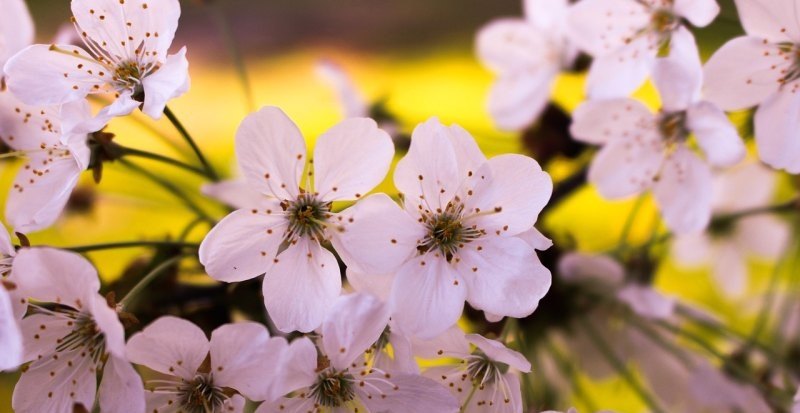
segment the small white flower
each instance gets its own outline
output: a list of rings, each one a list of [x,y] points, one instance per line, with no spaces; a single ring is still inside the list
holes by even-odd
[[[14,410],[21,413],[51,412],[56,413],[72,413],[74,404],[80,404],[91,411],[97,394],[100,408],[103,412],[118,413],[144,413],[144,392],[140,378],[126,359],[124,330],[115,310],[109,307],[105,299],[98,294],[100,284],[96,271],[86,259],[77,254],[49,248],[24,248],[15,257],[11,278],[20,290],[19,294],[42,303],[51,303],[55,306],[36,305],[21,322],[24,344],[23,361],[28,362],[15,388],[12,403]],[[97,373],[101,373],[102,380],[97,390]]]
[[[599,99],[627,96],[640,86],[652,72],[660,50],[665,47],[687,48],[686,42],[694,43],[694,38],[682,21],[687,21],[698,27],[705,27],[715,19],[720,10],[716,0],[582,0],[572,7],[569,16],[571,39],[575,44],[594,58],[588,77],[589,94],[594,99]]]
[[[702,100],[700,92],[703,81],[703,73],[696,44],[689,33],[680,31],[672,35],[673,41],[670,57],[659,59],[654,70],[654,80],[662,98],[662,110],[655,115],[638,101],[627,98],[593,101],[584,104],[576,110],[571,132],[577,140],[604,146],[593,161],[589,173],[589,181],[596,185],[601,194],[608,199],[624,198],[648,190],[652,190],[663,217],[672,231],[681,234],[701,231],[708,225],[711,215],[711,166],[733,166],[744,158],[746,151],[737,131],[723,112],[713,104]],[[691,135],[706,157],[705,161],[696,155],[687,143]]]
[[[188,321],[166,315],[156,320],[139,333],[132,336],[127,345],[129,358],[134,363],[143,365],[168,377],[146,381],[147,412],[169,413],[180,412],[242,412],[245,400],[242,395],[254,401],[276,398],[283,379],[285,359],[288,344],[284,338],[271,337],[264,326],[253,322],[241,322],[222,326],[213,331],[209,342],[201,329]]]
[[[335,126],[318,139],[314,152],[313,174],[302,135],[295,125],[280,109],[268,107],[247,117],[238,131],[236,141],[237,156],[249,187],[263,195],[258,205],[235,211],[213,228],[201,244],[199,256],[209,275],[220,281],[233,282],[250,279],[265,273],[263,290],[266,309],[280,330],[309,332],[318,327],[341,290],[341,278],[337,259],[320,244],[338,237],[349,223],[343,214],[331,211],[333,201],[356,200],[364,196],[383,180],[390,167],[394,151],[391,138],[370,119],[348,119]]]
[[[141,105],[144,113],[159,120],[168,100],[184,94],[189,88],[188,64],[185,47],[172,56],[167,53],[174,37],[181,11],[178,0],[72,0],[73,21],[86,48],[69,45],[33,45],[23,50],[8,61],[5,67],[9,87],[20,100],[32,105],[60,105],[79,101],[91,94],[112,94],[116,97],[113,103],[100,111],[96,118],[74,126],[74,130],[98,130],[113,117],[127,115]]]
[[[484,65],[497,74],[498,78],[489,95],[489,111],[496,124],[501,128],[507,130],[521,130],[535,122],[548,103],[556,77],[563,70],[571,66],[577,55],[577,49],[568,41],[566,19],[569,2],[565,0],[525,0],[525,18],[508,18],[495,20],[481,29],[477,36],[477,53]]]
[[[3,67],[9,58],[32,43],[34,38],[34,26],[33,21],[26,5],[25,0],[0,0],[0,8],[3,12],[0,15],[0,85],[4,82],[3,77]]]

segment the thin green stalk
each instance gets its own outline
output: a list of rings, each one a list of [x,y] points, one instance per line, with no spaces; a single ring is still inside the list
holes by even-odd
[[[118,162],[154,182],[175,196],[184,203],[184,205],[198,216],[209,222],[214,223],[215,221],[204,211],[186,194],[179,188],[171,182],[131,162],[124,159],[119,159]]]
[[[765,297],[753,328],[747,340],[747,346],[750,347],[759,340],[761,334],[765,328],[769,320],[770,313],[772,312],[774,305],[774,301],[773,299],[780,280],[781,271],[786,260],[784,256],[782,259],[776,262],[769,280]],[[786,251],[796,251],[796,248],[791,248]],[[796,264],[798,260],[794,259],[793,263]]]
[[[130,156],[148,159],[171,165],[207,178],[206,171],[178,160],[154,153],[126,147],[122,149],[122,156]]]
[[[468,406],[471,401],[476,393],[479,386],[477,384],[473,383],[472,384],[472,388],[470,392],[461,407],[459,411],[463,413],[464,412],[466,412]]]
[[[182,231],[178,238],[179,241],[184,241],[189,235],[197,226],[205,221],[203,218],[197,217],[199,218],[196,218],[187,225]]]
[[[721,215],[715,218],[715,221],[723,221],[730,220],[734,221],[743,218],[751,216],[764,214],[796,211],[800,211],[800,198],[795,198],[782,203],[760,207],[753,208],[724,215]]]
[[[597,411],[598,407],[587,393],[580,382],[577,372],[574,366],[555,346],[550,339],[545,339],[545,345],[549,353],[553,358],[557,367],[561,372],[570,382],[574,393],[577,398],[585,404],[589,411]]]
[[[645,200],[645,195],[640,195],[636,200],[624,224],[620,237],[618,244],[618,250],[624,249],[627,245],[628,240],[637,216],[643,205]]]
[[[219,181],[219,177],[213,168],[207,160],[193,138],[191,136],[183,125],[174,114],[169,107],[165,107],[164,114],[192,149],[206,172],[206,176],[210,179],[215,182]]]
[[[170,268],[178,264],[185,257],[181,255],[173,257],[163,262],[157,266],[142,278],[122,299],[119,303],[123,308],[127,307],[134,298],[142,291],[154,280]]]
[[[132,241],[130,242],[126,242],[106,243],[90,245],[68,247],[62,248],[71,251],[81,253],[104,250],[144,247],[163,247],[186,248],[199,248],[199,244],[193,243],[166,241]]]

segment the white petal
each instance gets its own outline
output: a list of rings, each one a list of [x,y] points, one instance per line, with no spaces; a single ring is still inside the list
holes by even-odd
[[[0,254],[5,255],[9,257],[13,257],[16,255],[16,251],[12,243],[8,232],[4,227],[0,227]]]
[[[763,162],[776,169],[783,169],[791,173],[800,173],[800,139],[797,139],[797,132],[800,128],[800,95],[795,93],[794,88],[800,84],[791,85],[768,98],[758,109],[755,116],[755,133],[759,156]]]
[[[476,141],[467,130],[455,124],[448,128],[449,133],[448,137],[453,147],[458,165],[458,170],[476,170],[485,163],[487,159],[480,149]]]
[[[12,270],[12,275],[20,291],[20,295],[33,298],[39,301],[63,304],[79,310],[86,310],[89,302],[98,292],[100,284],[96,270],[87,259],[78,254],[52,248],[23,248],[16,256]]]
[[[9,295],[4,288],[0,288],[0,346],[3,350],[0,354],[0,371],[13,369],[20,365],[22,361],[22,341],[21,332],[14,313]]]
[[[245,177],[254,190],[286,200],[293,200],[299,193],[299,182],[306,160],[306,149],[303,137],[298,128],[283,111],[275,107],[265,107],[259,111],[248,116],[242,123],[236,135],[236,154]]]
[[[319,327],[325,316],[329,312],[341,290],[341,277],[338,264],[333,254],[321,247],[318,242],[301,237],[296,244],[289,247],[276,258],[276,262],[267,272],[264,278],[263,291],[266,309],[280,331],[287,332],[295,331],[309,332]]]
[[[316,347],[308,337],[302,337],[293,341],[286,352],[286,375],[282,383],[278,383],[278,387],[282,387],[278,393],[287,394],[294,391],[311,386],[316,380],[318,375],[316,370],[318,353]]]
[[[523,373],[527,373],[531,371],[531,363],[520,353],[506,347],[502,342],[495,340],[491,340],[477,334],[468,334],[466,337],[469,342],[477,347],[488,357],[492,360],[502,362]]]
[[[724,110],[742,110],[759,104],[780,89],[784,70],[789,70],[790,63],[785,60],[785,55],[776,44],[766,43],[761,39],[753,37],[739,37],[728,42],[715,52],[706,64],[704,70],[704,95],[706,99],[716,104]]]
[[[269,401],[262,403],[254,413],[305,413],[314,411],[316,407],[315,399],[297,396],[295,397],[285,397],[271,402]],[[301,393],[307,394],[309,390]]]
[[[800,27],[797,20],[798,14],[797,3],[793,0],[735,0],[741,22],[747,33],[752,36],[757,36],[766,38],[773,42],[796,42],[800,37]]]
[[[671,252],[676,261],[682,265],[691,267],[700,266],[709,263],[714,255],[713,252],[712,241],[706,233],[691,233],[677,236],[671,246]]]
[[[608,199],[617,199],[627,197],[641,192],[651,187],[658,173],[665,156],[665,150],[663,142],[654,130],[648,129],[634,130],[631,135],[613,141],[604,147],[595,157],[590,167],[589,174],[589,181],[595,185],[602,196]]]
[[[125,358],[125,337],[124,328],[117,315],[116,309],[110,307],[106,299],[99,294],[94,294],[90,299],[90,305],[88,311],[95,322],[99,331],[104,335],[105,339],[106,350],[114,357]]]
[[[27,362],[32,361],[36,364],[47,363],[57,347],[60,340],[73,331],[67,320],[49,315],[39,314],[33,314],[20,321],[20,327],[23,338],[23,362]],[[67,363],[63,359],[62,362]]]
[[[24,233],[33,232],[49,227],[60,217],[73,190],[77,183],[82,171],[74,158],[70,156],[58,158],[51,162],[51,158],[45,153],[32,154],[30,160],[20,169],[12,187],[6,206],[6,218],[16,231]]]
[[[742,161],[747,153],[746,148],[736,128],[725,114],[716,106],[709,102],[702,102],[689,108],[687,122],[688,128],[695,136],[709,163],[715,166],[726,167],[732,166]]]
[[[655,198],[668,227],[678,234],[682,234],[701,231],[707,227],[711,217],[711,197],[712,179],[710,167],[701,160],[687,148],[682,147],[665,160],[664,166],[654,187]]]
[[[413,337],[411,339],[413,351],[415,356],[425,359],[440,359],[444,354],[455,357],[462,357],[470,353],[470,343],[467,341],[465,333],[456,324],[445,331],[445,332],[429,340],[423,340]]]
[[[640,316],[656,320],[661,320],[668,319],[674,312],[676,305],[675,299],[667,297],[659,293],[650,287],[635,285],[632,284],[625,287],[617,293],[617,297],[631,307],[634,312]]]
[[[657,59],[653,71],[653,80],[657,87],[662,101],[662,108],[667,112],[687,110],[691,105],[699,100],[703,81],[703,71],[699,53],[694,37],[685,27],[681,27],[671,35],[670,56]]]
[[[59,146],[61,135],[61,121],[58,107],[50,107],[30,106],[20,101],[9,90],[0,91],[0,137],[4,143],[15,150],[22,150],[27,151],[40,150],[43,144],[49,148]]]
[[[639,101],[625,98],[606,100],[588,101],[580,105],[573,114],[573,122],[569,131],[575,139],[591,144],[602,145],[620,138],[637,134],[637,129],[643,124],[652,123],[653,113]]]
[[[168,101],[182,95],[188,91],[190,84],[189,72],[188,71],[189,64],[186,58],[186,48],[184,47],[176,54],[168,56],[163,65],[155,72],[145,77],[142,81],[145,96],[144,105],[142,109],[145,114],[155,119],[160,119]]]
[[[612,258],[606,255],[599,255],[576,253],[568,253],[559,260],[558,267],[558,273],[561,279],[571,282],[580,282],[592,280],[596,280],[607,283],[612,285],[620,283],[625,279],[625,270],[619,262]]]
[[[351,267],[347,268],[347,280],[354,291],[369,294],[379,298],[384,301],[388,301],[391,293],[391,289],[394,281],[394,276],[389,274],[375,275],[366,274],[355,270]]]
[[[524,0],[523,5],[525,16],[533,25],[542,30],[554,30],[561,27],[565,24],[570,5],[569,0]]]
[[[220,281],[231,282],[241,281],[253,278],[267,271],[272,265],[280,246],[284,239],[284,234],[288,224],[285,217],[278,214],[280,205],[274,205],[270,207],[259,209],[243,209],[233,212],[217,224],[208,234],[202,243],[199,252],[199,259],[210,276]]]
[[[259,208],[264,202],[266,196],[256,191],[243,179],[234,179],[213,183],[203,185],[201,189],[202,193],[224,204],[237,209],[246,209]]]
[[[553,241],[548,238],[538,230],[535,228],[533,228],[520,234],[517,237],[521,239],[527,243],[532,247],[537,250],[542,251],[549,249],[553,245]]]
[[[127,345],[127,351],[129,360],[134,363],[143,365],[151,369],[162,373],[187,379],[193,378],[196,371],[209,353],[209,342],[202,330],[191,322],[171,316],[165,316],[158,319],[130,338]]]
[[[480,229],[486,230],[491,235],[515,236],[529,230],[536,223],[539,214],[547,204],[552,194],[553,186],[551,178],[534,159],[522,155],[510,154],[495,157],[486,162],[466,183],[460,192],[465,206],[465,214],[475,214],[473,218],[465,218],[465,224],[476,223]]]
[[[384,194],[375,194],[364,199],[340,214],[348,220],[352,218],[353,222],[347,224],[344,232],[335,234],[332,240],[334,247],[348,267],[370,275],[392,273],[416,253],[417,243],[425,236],[425,228],[396,204],[391,198]]]
[[[0,16],[0,77],[3,77],[3,67],[8,59],[19,51],[32,43],[34,38],[34,24],[24,0],[5,0],[1,3],[3,12]]]
[[[146,50],[151,58],[163,61],[174,38],[181,12],[179,0],[163,0],[156,2],[145,0],[126,0],[123,6],[124,14],[131,24],[127,29],[127,34],[134,39],[129,42],[136,47],[143,43]],[[105,0],[97,0],[103,2]]]
[[[492,22],[482,28],[477,35],[476,42],[476,51],[483,64],[492,70],[500,74],[511,74],[526,70],[533,72],[552,66],[552,62],[548,61],[547,51],[551,48],[544,33],[539,30],[524,19],[500,19]]]
[[[489,111],[496,125],[501,129],[511,131],[522,130],[536,122],[550,100],[553,85],[559,69],[557,66],[539,68],[535,70],[528,70],[502,75],[492,87],[488,100]]]
[[[68,114],[62,114],[64,121],[62,122],[63,128],[66,132],[87,134],[104,128],[113,118],[127,116],[139,107],[141,103],[132,98],[132,91],[125,91],[120,94],[112,103],[102,109],[93,117],[89,112],[89,116],[73,117]],[[82,104],[88,106],[87,100],[80,100],[66,103],[62,108],[71,106],[77,104]]]
[[[393,318],[404,333],[414,335],[422,339],[430,339],[442,333],[457,322],[461,315],[467,294],[466,284],[459,274],[441,257],[434,257],[432,253],[410,260],[398,270],[392,292],[391,305],[393,309]]]
[[[432,380],[425,377],[413,374],[393,374],[390,383],[375,380],[371,383],[377,386],[386,397],[378,396],[378,392],[368,388],[357,387],[356,391],[363,404],[372,412],[413,413],[420,412],[455,413],[459,412],[459,405],[455,398],[442,386]]]
[[[570,27],[569,33],[573,42],[586,52],[596,57],[609,55],[625,45],[642,29],[647,28],[651,18],[650,13],[644,5],[636,1],[624,0],[584,0],[572,6],[568,16]]]
[[[609,54],[596,57],[590,69],[587,81],[587,87],[589,95],[592,99],[607,99],[628,96],[641,86],[653,70],[657,54],[657,47],[653,46],[651,38],[645,37],[637,37],[629,44]]]
[[[745,218],[738,221],[736,227],[735,240],[745,251],[753,254],[760,258],[771,260],[777,260],[787,250],[791,238],[792,230],[787,222],[775,216],[765,215],[758,215]]]
[[[704,27],[710,24],[718,15],[720,11],[720,7],[715,0],[675,0],[673,7],[675,13],[687,19],[695,26],[700,27]]]
[[[315,190],[323,201],[344,200],[354,200],[362,197],[383,181],[390,167],[394,154],[394,145],[390,136],[378,127],[374,119],[356,118],[343,121],[329,130],[318,139],[314,152],[314,178]]]
[[[343,110],[345,118],[359,118],[369,116],[369,106],[367,101],[358,89],[349,75],[341,66],[332,61],[326,60],[321,60],[316,66],[316,72],[336,93]]]
[[[751,161],[715,176],[714,208],[715,212],[728,213],[761,207],[771,202],[775,194],[777,173],[773,170],[756,161]]]
[[[539,261],[534,249],[518,238],[491,237],[491,238],[470,243],[457,254],[461,259],[457,266],[468,287],[468,301],[474,307],[498,315],[516,317],[524,317],[531,314],[549,289],[551,284],[551,273]]]
[[[22,374],[15,387],[11,405],[16,413],[37,413],[41,412],[56,413],[73,413],[74,404],[79,403],[91,411],[95,399],[96,377],[95,367],[90,357],[81,357],[78,351],[61,354],[58,361],[38,368],[30,368]]]
[[[99,405],[101,410],[105,413],[145,413],[145,395],[142,380],[130,363],[123,359],[116,357],[110,357],[104,367],[102,380],[98,391]]]
[[[340,297],[330,310],[321,327],[322,341],[322,347],[329,358],[333,367],[340,370],[348,368],[353,362],[371,346],[378,341],[388,324],[390,315],[388,307],[375,297],[367,294],[348,294]]]

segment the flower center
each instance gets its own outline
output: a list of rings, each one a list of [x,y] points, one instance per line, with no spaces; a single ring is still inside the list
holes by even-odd
[[[197,413],[216,412],[221,411],[223,404],[228,398],[221,388],[214,386],[213,378],[210,374],[199,373],[191,381],[185,382],[181,385],[178,394],[181,401],[181,405],[186,413]]]
[[[70,309],[55,310],[64,314],[70,321],[73,328],[71,332],[57,341],[56,352],[67,352],[82,349],[86,350],[95,362],[98,363],[105,354],[105,337],[91,316],[85,313],[80,313]]]
[[[790,67],[781,71],[783,76],[777,80],[781,85],[785,85],[794,81],[800,79],[800,45],[786,42],[779,44],[780,51],[779,55],[784,58],[790,63]]]
[[[355,398],[354,383],[354,377],[345,371],[337,371],[331,367],[319,374],[316,382],[312,385],[310,389],[312,397],[319,405],[327,407],[341,407],[346,403],[351,401]]]
[[[145,74],[149,72],[152,67],[143,67],[137,62],[133,60],[128,60],[119,63],[114,70],[114,74],[112,78],[115,89],[129,90],[133,91],[133,98],[138,101],[144,101],[144,90],[141,80]]]
[[[664,36],[668,35],[679,27],[680,23],[680,18],[669,9],[661,8],[653,12],[650,23],[652,30],[661,35]]]
[[[426,227],[426,236],[417,246],[418,251],[422,254],[426,253],[432,250],[438,250],[450,261],[455,253],[466,244],[476,239],[483,233],[474,226],[465,226],[462,217],[463,205],[457,205],[449,204],[443,212],[423,216],[422,220]]]
[[[479,350],[476,350],[467,360],[467,373],[474,383],[483,385],[496,383],[500,379],[501,375],[507,372],[509,368],[508,365],[490,359],[486,354]]]
[[[320,201],[315,195],[307,193],[302,193],[294,202],[284,201],[281,205],[286,212],[289,222],[287,240],[307,236],[322,241],[324,238],[325,229],[328,225],[328,219],[330,218],[331,204]]]
[[[690,134],[690,131],[687,125],[687,115],[685,111],[679,111],[681,112],[667,113],[662,113],[658,120],[658,128],[663,140],[669,144],[675,144],[683,142],[687,139]]]

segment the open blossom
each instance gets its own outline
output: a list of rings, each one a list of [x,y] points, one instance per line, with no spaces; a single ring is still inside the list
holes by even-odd
[[[51,412],[58,413],[72,413],[74,404],[80,404],[91,412],[97,393],[100,409],[104,412],[144,413],[144,394],[141,379],[126,359],[124,329],[115,311],[98,292],[100,284],[96,271],[86,259],[77,254],[48,248],[24,248],[15,257],[11,279],[20,290],[20,295],[48,305],[35,305],[21,322],[24,344],[23,361],[28,362],[14,390],[12,405],[16,412],[25,413]],[[98,375],[102,377],[98,391],[97,386]]]
[[[563,70],[570,67],[577,56],[577,50],[567,38],[566,16],[569,5],[568,0],[525,0],[525,18],[509,18],[499,19],[488,24],[477,35],[477,54],[484,64],[497,74],[498,78],[489,95],[489,110],[495,122],[500,128],[508,130],[520,130],[534,123],[548,103],[557,75]]]
[[[431,412],[456,413],[460,407],[447,390],[430,379],[414,374],[381,370],[364,356],[381,338],[389,316],[385,305],[375,298],[364,294],[351,294],[340,297],[327,316],[320,330],[321,338],[317,349],[307,337],[292,342],[290,364],[287,369],[285,390],[292,395],[262,404],[256,413],[303,413],[311,411],[325,413],[349,411],[372,413],[392,412],[399,413]]]
[[[759,214],[732,221],[721,219],[705,233],[684,235],[676,238],[672,247],[673,256],[680,264],[694,266],[706,264],[712,266],[712,273],[720,288],[730,296],[738,296],[745,292],[748,282],[748,273],[747,260],[752,257],[776,261],[789,245],[791,229],[788,223],[775,216],[767,214]],[[774,172],[758,163],[750,163],[715,176],[712,209],[716,215],[732,214],[769,205],[775,194],[777,184]]]
[[[34,27],[32,19],[26,5],[25,0],[0,0],[0,10],[4,11],[0,14],[0,85],[4,83],[3,76],[3,67],[9,58],[32,43],[34,38]]]
[[[611,98],[628,95],[642,85],[653,70],[660,52],[665,47],[684,49],[694,42],[694,37],[684,25],[685,20],[697,27],[705,27],[715,19],[720,9],[715,0],[582,0],[573,7],[569,16],[571,39],[575,44],[594,58],[588,77],[589,94],[594,99]]]
[[[95,119],[69,125],[71,130],[99,129],[113,117],[127,115],[141,105],[144,113],[156,119],[160,118],[168,100],[183,95],[189,88],[188,62],[185,56],[185,48],[172,55],[167,55],[176,31],[181,10],[178,0],[72,0],[73,21],[86,48],[69,45],[32,45],[9,60],[5,67],[9,88],[24,102],[33,105],[59,105],[81,101],[90,94],[111,94],[115,96],[114,102],[100,111]]]
[[[800,97],[797,93],[800,86],[800,61],[797,57],[800,46],[800,23],[796,17],[800,2],[793,0],[770,1],[736,0],[739,16],[747,35],[730,40],[711,57],[705,68],[707,81],[706,86],[706,96],[725,110],[739,110],[759,106],[755,116],[755,137],[760,158],[769,165],[777,169],[784,169],[792,173],[800,173],[800,147],[797,143],[798,117],[793,115],[800,109]]]
[[[722,167],[734,165],[743,159],[746,153],[744,145],[727,116],[713,104],[702,100],[700,93],[703,80],[703,74],[696,44],[689,38],[673,43],[670,57],[659,59],[654,72],[654,79],[663,102],[661,112],[654,114],[638,101],[626,98],[592,101],[584,104],[575,111],[571,132],[576,139],[603,146],[590,167],[589,179],[604,197],[611,199],[623,198],[651,189],[668,227],[677,233],[699,232],[708,225],[711,214],[711,196],[712,178],[710,165]],[[688,146],[691,134],[705,156],[704,161]],[[673,39],[691,36],[687,33],[679,32],[673,35]]]
[[[550,287],[550,272],[540,263],[533,247],[517,236],[531,230],[552,192],[552,180],[533,159],[519,155],[505,155],[486,160],[469,133],[457,126],[446,127],[434,118],[416,128],[408,155],[398,163],[394,177],[395,185],[404,195],[404,210],[384,194],[373,195],[344,212],[352,222],[345,233],[333,240],[337,250],[350,269],[366,274],[396,274],[391,297],[394,318],[406,333],[425,339],[433,338],[457,322],[466,300],[474,307],[492,315],[522,317],[531,314]]]
[[[237,133],[236,142],[237,155],[248,185],[263,195],[259,205],[235,211],[213,228],[200,246],[200,259],[209,275],[218,280],[228,282],[247,280],[265,273],[263,288],[265,306],[278,328],[284,331],[298,330],[306,333],[318,327],[341,290],[341,277],[336,258],[320,244],[341,235],[348,223],[342,214],[331,211],[333,201],[356,200],[365,195],[383,180],[390,166],[394,151],[391,138],[370,119],[348,119],[335,126],[319,138],[315,147],[313,163],[308,161],[303,137],[293,122],[279,108],[267,107],[245,119]],[[313,173],[303,174],[313,166]]]
[[[256,401],[278,398],[288,343],[282,337],[271,337],[264,326],[253,322],[242,322],[221,326],[212,332],[210,342],[201,329],[188,321],[166,315],[156,320],[141,332],[132,336],[127,345],[129,358],[134,363],[143,365],[166,376],[146,382],[147,412],[169,413],[180,412],[207,412],[211,413],[242,412],[245,401],[243,396]]]

